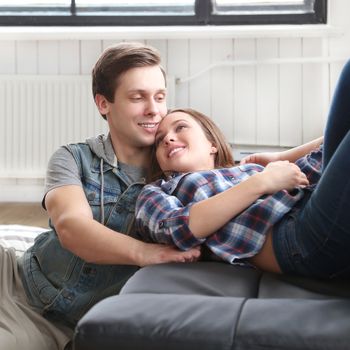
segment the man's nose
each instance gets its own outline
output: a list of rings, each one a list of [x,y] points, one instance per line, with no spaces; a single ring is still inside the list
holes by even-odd
[[[157,105],[156,101],[153,100],[155,99],[149,99],[149,100],[147,104],[146,115],[153,116],[159,113],[158,105]]]

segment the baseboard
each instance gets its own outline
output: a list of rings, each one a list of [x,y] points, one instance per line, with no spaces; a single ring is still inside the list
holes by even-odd
[[[44,179],[8,179],[0,178],[0,185],[1,189],[0,194],[0,202],[41,202],[44,192]]]

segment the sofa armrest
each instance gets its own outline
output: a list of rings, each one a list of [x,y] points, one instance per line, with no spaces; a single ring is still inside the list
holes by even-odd
[[[253,269],[242,268],[221,263],[206,262],[188,264],[166,264],[150,266],[141,269],[133,275],[122,289],[120,294],[101,301],[90,310],[77,324],[74,342],[75,350],[109,350],[113,349],[132,350],[190,350],[194,349],[215,350],[260,350],[264,349],[293,350],[348,350],[350,342],[350,301],[347,297],[350,293],[349,281],[325,281],[263,273]]]
[[[243,298],[229,298],[168,294],[161,295],[157,294],[131,294],[111,297],[104,300],[92,308],[81,320],[76,328],[75,345],[75,350],[93,350],[97,349],[110,350],[114,349],[155,350],[231,349],[237,323],[244,300]]]

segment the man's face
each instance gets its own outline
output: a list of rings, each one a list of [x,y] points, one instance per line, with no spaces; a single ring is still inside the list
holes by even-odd
[[[144,67],[134,68],[127,71],[119,78],[119,83],[116,89],[113,103],[107,102],[107,119],[113,140],[118,144],[128,146],[134,148],[145,147],[153,145],[158,125],[162,117],[164,117],[167,111],[166,102],[166,94],[165,79],[159,66]]]

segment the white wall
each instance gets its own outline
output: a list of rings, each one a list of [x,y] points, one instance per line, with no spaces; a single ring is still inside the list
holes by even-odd
[[[350,23],[348,15],[350,10],[350,2],[346,0],[328,0],[329,12],[329,24],[339,28],[343,31],[343,35],[333,38],[329,42],[329,55],[343,57],[350,57]],[[331,65],[330,73],[330,86],[332,92],[335,85],[341,69],[342,65],[341,63]]]
[[[252,31],[244,34],[235,32],[212,36],[208,30],[204,34],[191,36],[162,35],[150,37],[142,32],[133,34],[132,39],[145,42],[158,48],[162,55],[164,65],[169,75],[180,81],[176,86],[174,104],[179,107],[190,106],[212,116],[222,129],[229,141],[242,150],[267,147],[290,147],[312,139],[322,133],[332,92],[344,61],[299,63],[301,58],[344,58],[350,56],[350,24],[346,15],[350,10],[350,2],[343,0],[330,0],[329,5],[329,24],[341,30],[343,35],[308,34],[304,31],[287,33]],[[130,39],[130,35],[102,35],[96,40],[96,35],[73,36],[72,40],[62,37],[29,36],[22,34],[8,36],[0,34],[0,78],[39,77],[77,77],[89,75],[93,64],[104,48],[112,43]],[[19,107],[0,107],[0,201],[39,200],[42,194],[43,175],[48,155],[62,143],[82,140],[91,135],[93,129],[83,128],[84,121],[75,121],[77,133],[68,132],[60,138],[50,139],[44,158],[35,170],[26,168],[29,146],[34,138],[44,138],[44,134],[58,127],[58,123],[68,130],[75,117],[75,107],[65,111],[65,116],[57,115],[42,128],[38,127],[33,135],[32,121],[23,119],[27,114],[24,105],[21,114]],[[245,66],[214,66],[218,61],[257,61],[261,63]],[[8,102],[7,96],[17,97],[6,88],[2,88],[0,100],[3,106]],[[16,167],[9,166],[9,160],[14,150],[20,153]],[[189,81],[181,81],[202,71],[203,73]],[[274,64],[260,64],[272,59],[281,62]],[[96,125],[96,133],[100,132],[103,126],[99,121]],[[28,143],[20,147],[15,146],[24,140]],[[95,110],[89,117],[99,118]]]

